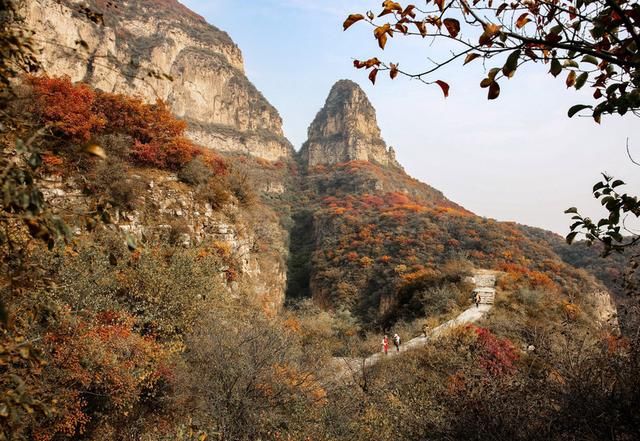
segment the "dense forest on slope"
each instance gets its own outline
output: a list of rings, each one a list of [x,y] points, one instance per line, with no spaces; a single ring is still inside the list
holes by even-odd
[[[601,289],[592,276],[567,264],[546,244],[536,240],[515,225],[478,217],[444,198],[440,193],[410,178],[399,169],[380,166],[373,163],[355,161],[328,167],[321,166],[310,169],[306,178],[305,222],[310,223],[310,212],[316,240],[309,271],[310,291],[316,301],[327,307],[347,307],[366,322],[386,327],[401,318],[408,319],[423,315],[432,308],[440,312],[445,308],[465,305],[470,293],[461,283],[472,266],[499,270],[505,273],[504,280],[530,288],[546,290],[558,298],[589,303],[588,293]],[[434,293],[449,283],[454,285],[449,299],[438,299],[440,306],[429,305]],[[307,243],[302,252],[309,254]]]

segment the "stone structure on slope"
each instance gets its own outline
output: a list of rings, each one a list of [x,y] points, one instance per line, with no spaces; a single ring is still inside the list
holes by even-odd
[[[293,148],[283,134],[281,118],[277,111],[245,77],[241,52],[226,33],[206,23],[204,19],[174,0],[126,0],[118,2],[69,0],[26,0],[22,11],[26,26],[35,31],[45,73],[54,76],[68,75],[73,81],[84,81],[101,90],[139,96],[149,102],[154,102],[159,98],[166,101],[177,116],[189,122],[189,136],[200,145],[222,151],[249,154],[269,160],[292,157]],[[102,16],[90,15],[98,11]],[[87,5],[91,12],[82,9]]]
[[[380,130],[377,124],[376,113],[363,90],[354,82],[347,80],[341,80],[336,83],[331,90],[324,106],[316,116],[308,130],[308,141],[303,145],[300,153],[305,164],[309,167],[334,164],[352,161],[367,161],[386,166],[401,167],[396,160],[393,148],[388,148],[381,136]]]

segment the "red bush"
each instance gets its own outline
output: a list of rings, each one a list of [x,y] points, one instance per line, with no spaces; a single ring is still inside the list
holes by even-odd
[[[93,134],[101,130],[106,125],[106,120],[102,114],[94,112],[93,106],[97,95],[89,86],[82,84],[72,84],[70,77],[52,78],[46,77],[29,77],[28,82],[32,85],[35,101],[34,111],[40,118],[43,124],[52,126],[55,131],[75,141],[88,141]]]
[[[479,356],[480,365],[490,374],[494,376],[498,376],[515,373],[516,369],[515,363],[519,358],[519,354],[511,341],[507,339],[501,339],[485,328],[477,327],[470,325],[468,327],[474,330],[477,338],[475,348]]]
[[[95,91],[85,84],[73,84],[69,78],[29,77],[35,103],[34,111],[44,124],[50,124],[59,134],[76,142],[88,141],[92,136],[108,133],[122,133],[134,139],[129,158],[137,165],[173,170],[179,169],[198,155],[202,155],[205,163],[217,174],[226,173],[227,165],[222,158],[198,147],[185,137],[186,123],[173,115],[167,104],[160,100],[151,105],[145,103],[140,99],[118,94]]]
[[[142,391],[154,385],[159,379],[158,369],[165,355],[159,344],[149,337],[143,337],[134,331],[134,319],[124,313],[110,312],[89,318],[80,318],[67,311],[63,315],[60,325],[53,329],[44,336],[45,346],[51,355],[51,363],[47,369],[48,383],[58,403],[56,412],[39,426],[34,436],[37,440],[47,441],[62,435],[72,436],[81,434],[93,417],[88,405],[88,399],[98,398],[108,406],[124,412],[140,399]]]

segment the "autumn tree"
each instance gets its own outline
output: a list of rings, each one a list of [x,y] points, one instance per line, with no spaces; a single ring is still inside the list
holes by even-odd
[[[553,77],[564,76],[567,87],[578,89],[588,86],[593,88],[593,101],[588,104],[578,104],[569,109],[569,117],[589,108],[594,120],[599,121],[603,114],[625,114],[630,111],[636,113],[640,107],[640,77],[637,71],[640,61],[638,50],[640,43],[640,4],[623,0],[516,0],[508,3],[489,0],[426,0],[423,5],[406,4],[385,0],[380,13],[351,14],[344,23],[344,30],[362,20],[373,27],[373,36],[383,50],[392,37],[419,37],[451,50],[446,58],[437,60],[420,72],[404,71],[398,62],[383,61],[376,58],[353,61],[356,68],[369,70],[369,77],[373,83],[380,71],[388,71],[392,79],[401,74],[429,84],[438,84],[447,97],[450,87],[445,81],[434,78],[434,74],[453,62],[465,65],[477,59],[491,67],[480,81],[480,87],[488,89],[488,99],[496,99],[500,94],[500,83],[513,77],[522,65],[528,63],[541,64]]]

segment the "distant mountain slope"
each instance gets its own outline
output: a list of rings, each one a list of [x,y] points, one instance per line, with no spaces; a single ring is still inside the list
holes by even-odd
[[[369,323],[387,324],[401,318],[410,318],[424,314],[425,299],[447,283],[461,284],[470,266],[503,271],[502,283],[510,288],[543,290],[560,299],[578,299],[586,305],[592,303],[588,295],[605,289],[591,275],[566,263],[550,245],[514,224],[479,217],[449,200],[440,192],[410,177],[393,161],[379,160],[384,144],[375,120],[375,114],[361,89],[355,83],[340,81],[331,91],[327,103],[309,129],[310,138],[300,156],[306,170],[302,221],[313,231],[313,241],[308,238],[300,249],[292,249],[292,258],[296,260],[301,252],[312,260],[306,272],[299,265],[291,275],[289,297],[307,293],[327,308],[349,308]],[[344,111],[360,113],[343,116]],[[351,160],[360,156],[370,160]],[[342,125],[334,121],[348,121]]]

